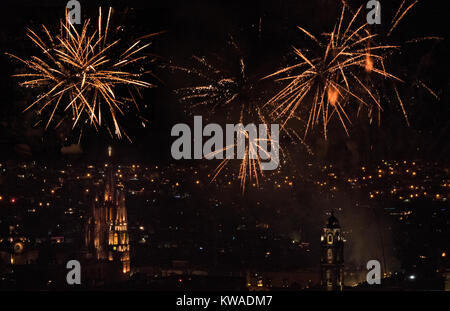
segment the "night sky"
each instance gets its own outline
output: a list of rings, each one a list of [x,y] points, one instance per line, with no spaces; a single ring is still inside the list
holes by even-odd
[[[282,86],[272,81],[258,81],[263,77],[292,62],[291,46],[304,47],[311,43],[295,28],[298,24],[316,33],[330,31],[340,14],[340,0],[305,1],[301,0],[253,1],[130,1],[81,1],[83,18],[96,18],[99,5],[114,6],[114,23],[123,25],[124,40],[159,31],[167,31],[154,39],[150,51],[158,56],[158,61],[150,65],[158,79],[153,80],[159,87],[144,91],[142,104],[149,106],[141,112],[151,123],[143,129],[133,116],[124,121],[133,143],[111,139],[105,131],[87,131],[82,138],[83,159],[93,159],[103,156],[105,147],[110,144],[119,146],[120,157],[125,161],[135,160],[164,162],[170,160],[170,129],[178,122],[192,122],[192,115],[186,115],[173,90],[190,82],[187,77],[165,69],[167,63],[185,65],[192,61],[192,55],[229,57],[225,43],[231,35],[236,40],[247,63],[247,73],[255,81],[255,90],[261,90],[261,100],[269,100]],[[381,159],[429,159],[447,162],[449,152],[449,70],[448,13],[442,1],[421,1],[403,20],[389,41],[402,46],[401,51],[392,57],[390,70],[406,80],[399,87],[411,124],[407,126],[398,105],[385,104],[381,125],[370,124],[362,117],[353,122],[348,137],[338,124],[331,124],[329,138],[325,142],[319,128],[308,135],[307,142],[312,148],[316,159],[355,163],[377,161]],[[1,49],[0,102],[0,159],[40,159],[45,160],[62,159],[60,148],[77,142],[78,136],[70,134],[70,125],[44,131],[42,125],[33,128],[36,116],[33,112],[21,113],[37,94],[18,87],[18,81],[11,76],[19,65],[3,53],[7,52],[26,57],[34,46],[26,37],[26,28],[36,29],[42,24],[57,30],[59,19],[64,16],[64,1],[17,1],[2,1],[0,33]],[[378,26],[381,34],[385,30],[401,1],[382,1],[382,24]],[[425,90],[413,85],[416,80],[424,81],[441,99],[436,99]],[[425,36],[438,36],[444,39],[412,43],[406,41]],[[293,147],[291,151],[296,159],[309,157],[301,147]],[[361,2],[347,1],[355,11]]]

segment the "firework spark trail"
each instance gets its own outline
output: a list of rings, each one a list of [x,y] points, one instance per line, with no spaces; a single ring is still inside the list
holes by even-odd
[[[240,182],[240,186],[243,194],[245,191],[247,182],[255,180],[256,187],[259,187],[259,181],[264,175],[264,171],[262,167],[262,160],[275,161],[279,163],[279,159],[272,159],[269,152],[266,150],[268,145],[272,146],[276,145],[282,153],[283,151],[278,141],[273,138],[268,130],[269,128],[269,124],[259,109],[257,109],[258,119],[266,126],[267,138],[259,137],[251,137],[248,132],[244,129],[243,116],[243,109],[242,109],[239,121],[242,126],[239,129],[235,138],[235,142],[205,156],[206,159],[212,159],[218,154],[224,153],[228,150],[233,150],[238,147],[239,144],[245,144],[244,152],[239,167],[238,179]],[[217,178],[230,163],[230,159],[224,158],[214,170],[213,176],[210,182],[214,182]]]
[[[239,178],[242,192],[243,194],[245,191],[247,182],[250,181],[255,180],[256,186],[259,187],[259,179],[264,176],[264,171],[262,167],[262,160],[265,159],[274,160],[270,158],[270,154],[267,150],[267,145],[271,145],[275,144],[279,146],[279,141],[277,141],[271,137],[270,133],[268,133],[268,138],[256,138],[250,139],[249,133],[241,128],[237,135],[237,141],[239,141],[241,135],[244,139],[244,142],[248,142],[245,147],[244,154],[239,167],[238,180]],[[224,158],[215,169],[211,182],[215,181],[216,179],[229,163],[230,159]],[[228,150],[238,148],[238,143],[236,143],[227,146],[221,149],[206,155],[205,158],[209,159],[214,158],[215,154],[224,153]],[[279,162],[279,158],[275,160]]]
[[[97,30],[90,32],[91,23],[88,19],[83,25],[80,31],[66,21],[60,21],[60,34],[55,36],[43,25],[44,37],[39,36],[35,31],[28,29],[28,37],[41,51],[43,56],[34,56],[26,60],[11,54],[7,54],[24,64],[29,73],[13,75],[17,77],[27,79],[20,86],[36,88],[44,91],[34,102],[27,107],[25,111],[39,105],[39,114],[45,109],[52,106],[51,113],[45,128],[47,129],[54,117],[56,112],[60,110],[70,110],[74,128],[82,120],[97,129],[102,123],[102,119],[106,115],[111,119],[115,135],[120,139],[123,134],[130,139],[119,125],[118,116],[127,114],[129,98],[119,98],[115,91],[116,86],[126,86],[136,109],[140,111],[133,91],[140,95],[139,88],[145,88],[154,87],[150,83],[140,80],[141,76],[150,72],[134,72],[125,70],[128,66],[142,63],[148,57],[139,54],[151,44],[141,44],[141,40],[136,41],[122,52],[117,51],[120,39],[111,40],[110,24],[112,9],[109,8],[105,25],[103,25],[102,11],[100,7]],[[107,129],[112,137],[112,133],[107,124]],[[118,53],[120,57],[113,57]]]
[[[408,12],[410,10],[418,3],[418,0],[415,1],[406,8],[403,12],[401,11],[404,6],[405,5],[407,0],[403,0],[403,1],[397,11],[392,21],[392,25],[387,35],[388,36],[390,36],[395,28],[397,27],[399,23],[405,16]]]
[[[263,79],[284,75],[285,77],[277,78],[277,81],[286,81],[290,82],[282,90],[265,104],[271,108],[273,118],[281,120],[283,129],[290,119],[301,116],[306,112],[306,122],[304,136],[317,124],[321,124],[325,138],[327,138],[327,127],[332,117],[336,116],[348,135],[348,126],[351,122],[351,109],[350,100],[357,103],[356,107],[357,115],[364,106],[371,116],[371,110],[378,110],[379,114],[382,109],[382,105],[372,80],[376,76],[389,80],[403,82],[401,79],[388,72],[385,68],[385,63],[390,51],[400,48],[395,45],[377,45],[374,39],[377,35],[370,32],[367,24],[355,25],[361,10],[362,6],[351,17],[349,23],[345,25],[346,6],[344,5],[339,19],[332,32],[322,35],[326,40],[321,40],[302,27],[297,28],[320,47],[320,56],[312,58],[301,50],[293,47],[294,52],[302,61],[294,65],[283,68]],[[391,30],[396,27],[407,11],[405,11],[396,18]],[[406,119],[406,113],[401,99],[399,103]],[[297,74],[293,73],[297,70],[301,71]],[[408,10],[413,6],[409,6]]]

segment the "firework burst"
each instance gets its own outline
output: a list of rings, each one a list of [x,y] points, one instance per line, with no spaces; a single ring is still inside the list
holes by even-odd
[[[244,117],[254,121],[258,118],[259,108],[256,103],[260,100],[261,93],[256,92],[255,87],[257,80],[248,76],[246,61],[239,46],[233,37],[230,34],[226,42],[226,46],[221,55],[213,54],[207,57],[192,56],[193,62],[191,66],[185,67],[172,65],[169,67],[173,70],[187,73],[190,77],[196,79],[195,85],[176,89],[175,92],[181,103],[185,105],[187,111],[192,114],[201,109],[201,112],[208,111],[207,117],[216,118],[220,115],[225,115],[226,120],[235,119],[239,117]]]
[[[368,24],[356,25],[362,7],[355,13],[350,15],[350,20],[346,25],[345,18],[348,13],[344,5],[339,19],[332,32],[323,34],[319,39],[301,26],[297,28],[319,47],[320,54],[310,57],[306,52],[294,47],[293,51],[301,61],[294,65],[282,69],[264,78],[287,75],[276,80],[290,82],[282,90],[266,103],[275,119],[281,120],[283,128],[290,119],[306,120],[304,136],[316,125],[321,124],[325,138],[327,138],[327,127],[332,117],[336,116],[348,135],[348,126],[351,122],[351,116],[354,111],[357,115],[364,107],[371,117],[373,111],[378,111],[378,116],[382,110],[382,106],[376,86],[373,81],[376,77],[395,82],[403,81],[387,71],[385,65],[386,59],[392,51],[400,47],[395,45],[381,45],[374,42],[377,35],[370,32]],[[395,88],[399,103],[407,120],[405,109],[396,89]],[[403,12],[396,20],[391,29],[395,29],[400,19],[407,13]]]
[[[183,72],[199,81],[196,85],[176,89],[175,92],[188,114],[193,114],[197,111],[208,111],[206,118],[234,124],[236,120],[241,124],[263,124],[270,129],[270,123],[260,104],[264,102],[262,98],[266,92],[257,89],[256,84],[259,80],[248,75],[246,61],[238,44],[233,37],[229,35],[224,52],[220,55],[215,54],[210,57],[193,56],[193,66],[186,67],[171,65],[170,70]],[[231,149],[237,148],[237,142],[242,136],[246,143],[243,157],[240,162],[238,177],[243,193],[247,183],[254,182],[258,187],[260,179],[264,174],[262,163],[268,156],[266,146],[280,143],[272,138],[269,132],[266,138],[250,138],[248,132],[241,130],[237,135],[234,143],[204,157],[213,158],[216,153],[221,153]],[[230,159],[225,159],[215,168],[211,182],[215,180],[231,163]]]
[[[142,44],[142,40],[157,34],[148,35],[140,38],[131,45],[123,49],[119,48],[120,39],[112,39],[114,33],[110,28],[112,8],[108,10],[106,21],[103,21],[101,8],[99,8],[98,23],[91,32],[91,20],[85,21],[80,30],[69,23],[67,18],[60,21],[59,34],[54,35],[42,24],[43,36],[38,35],[35,31],[28,29],[27,37],[40,49],[42,56],[33,56],[29,59],[23,59],[14,55],[7,54],[25,65],[27,73],[14,75],[25,80],[19,85],[39,89],[41,93],[34,102],[27,107],[25,111],[34,107],[38,109],[40,115],[46,108],[51,111],[45,127],[47,129],[57,113],[62,112],[73,121],[73,128],[81,124],[87,124],[97,128],[102,125],[102,119],[107,119],[106,127],[111,136],[122,137],[122,133],[129,139],[119,123],[118,117],[125,115],[133,106],[139,111],[136,97],[141,95],[139,89],[152,87],[153,85],[140,79],[144,75],[152,72],[142,70],[143,62],[149,57],[141,52],[151,44]],[[125,87],[128,91],[127,97],[119,97],[116,91],[118,87]],[[131,66],[140,66],[139,70],[131,72]],[[112,125],[113,131],[108,127]]]
[[[263,161],[274,161],[279,164],[279,155],[276,151],[274,156],[268,149],[269,145],[273,153],[275,147],[279,150],[278,134],[276,139],[273,137],[271,132],[268,131],[268,125],[264,123],[266,135],[259,137],[254,137],[251,135],[243,127],[239,129],[233,143],[223,148],[205,156],[208,159],[214,158],[215,155],[219,153],[225,153],[229,150],[239,149],[241,145],[245,145],[245,149],[243,151],[243,156],[239,168],[239,172],[237,177],[240,182],[242,193],[244,193],[248,182],[254,181],[255,186],[259,187],[259,179],[264,176]],[[215,169],[211,182],[213,182],[229,163],[230,159],[224,158]]]

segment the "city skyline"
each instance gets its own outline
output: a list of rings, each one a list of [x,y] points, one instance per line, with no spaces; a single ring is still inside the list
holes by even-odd
[[[183,290],[294,291],[449,290],[450,227],[449,96],[448,30],[445,10],[428,1],[381,1],[381,21],[369,24],[367,1],[264,1],[248,4],[195,1],[191,3],[124,1],[81,1],[80,25],[66,22],[67,4],[51,0],[38,3],[20,0],[5,7],[5,17],[0,22],[2,48],[0,84],[0,268],[0,290],[40,290]],[[81,264],[81,284],[68,285],[66,263],[76,259]],[[368,282],[368,262],[379,262],[381,285]],[[276,168],[265,169],[268,160],[276,156]],[[181,131],[189,137],[179,145]],[[181,148],[174,156],[173,145]]]

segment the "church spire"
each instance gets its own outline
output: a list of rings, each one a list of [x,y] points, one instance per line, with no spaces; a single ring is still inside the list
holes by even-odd
[[[107,166],[105,180],[105,196],[104,194],[105,201],[114,201],[115,199],[115,192],[116,186],[113,166],[112,159],[112,148],[110,145],[107,152],[108,158],[106,165]]]
[[[116,181],[115,166],[112,160],[113,151],[111,147],[108,147],[107,152],[108,159],[105,165],[104,188],[104,201],[96,199],[93,203],[93,210],[92,215],[89,219],[89,227],[87,232],[86,243],[91,248],[98,259],[103,260],[115,261],[120,263],[122,267],[121,272],[128,275],[130,271],[130,250],[127,217],[127,211],[125,201],[125,194],[122,183]]]

